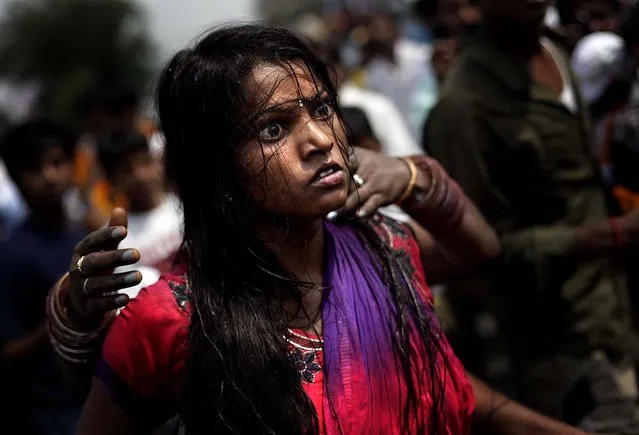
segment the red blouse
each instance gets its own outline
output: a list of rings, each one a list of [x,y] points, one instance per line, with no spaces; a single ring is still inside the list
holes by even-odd
[[[103,347],[103,353],[97,368],[96,375],[103,383],[112,399],[128,413],[145,421],[150,425],[159,426],[177,412],[185,361],[189,325],[188,292],[184,278],[184,268],[178,268],[164,275],[157,283],[141,291],[121,313],[112,326]],[[441,434],[467,434],[470,430],[470,422],[475,403],[472,388],[467,380],[464,368],[454,354],[446,338],[442,336],[443,357],[448,361],[449,367],[445,387],[446,414]],[[415,278],[428,299],[433,300],[424,279],[417,243],[404,226],[401,239],[390,226],[382,237],[388,238],[395,249],[410,256],[414,267]],[[323,428],[322,404],[324,392],[323,373],[323,355],[321,351],[315,353],[315,361],[302,361],[312,382],[303,382],[303,386],[316,408]],[[294,341],[307,346],[303,340],[293,337]]]

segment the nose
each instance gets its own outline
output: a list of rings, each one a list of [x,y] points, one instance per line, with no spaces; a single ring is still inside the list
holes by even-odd
[[[303,143],[303,159],[305,160],[310,158],[317,153],[329,153],[332,149],[334,145],[334,138],[335,136],[331,126],[326,122],[310,119],[306,126],[307,132],[306,140]]]

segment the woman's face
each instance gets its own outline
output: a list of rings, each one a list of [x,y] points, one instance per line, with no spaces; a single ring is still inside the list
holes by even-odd
[[[238,154],[238,162],[251,195],[261,211],[277,216],[299,218],[319,218],[341,207],[345,202],[348,194],[349,178],[346,161],[347,155],[344,126],[336,114],[328,92],[320,84],[315,82],[309,70],[301,65],[293,66],[292,71],[279,66],[266,65],[255,68],[247,84],[249,95],[255,95],[260,103],[265,101],[253,124],[256,135],[240,147]]]

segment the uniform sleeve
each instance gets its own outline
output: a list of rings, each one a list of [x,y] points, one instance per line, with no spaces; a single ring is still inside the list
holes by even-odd
[[[481,109],[470,101],[445,99],[440,101],[430,115],[427,123],[425,142],[428,153],[442,164],[452,178],[456,180],[469,198],[475,203],[491,225],[497,230],[502,246],[502,257],[512,268],[525,276],[535,276],[548,267],[548,263],[567,258],[574,246],[576,234],[575,229],[560,225],[551,225],[520,229],[511,228],[504,224],[504,217],[510,216],[514,213],[510,199],[496,184],[491,176],[499,172],[499,162],[503,160],[503,156],[498,156],[499,150],[514,146],[514,143],[504,143],[503,135],[481,113]]]
[[[183,371],[189,322],[187,312],[180,307],[166,280],[162,279],[155,284],[142,290],[121,313],[111,327],[105,340],[101,357],[96,369],[96,377],[102,382],[111,398],[125,411],[136,418],[151,424],[160,425],[174,414],[182,383]]]

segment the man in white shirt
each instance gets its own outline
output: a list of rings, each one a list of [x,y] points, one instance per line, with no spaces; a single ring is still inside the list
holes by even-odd
[[[144,136],[133,130],[123,130],[112,133],[106,142],[99,144],[98,156],[106,174],[116,194],[125,197],[128,203],[128,236],[121,244],[120,248],[134,247],[140,251],[139,267],[123,268],[117,272],[135,269],[142,271],[143,280],[139,285],[125,291],[130,297],[134,297],[140,289],[153,283],[159,278],[160,274],[170,268],[182,241],[182,214],[177,197],[167,193],[161,154]]]

